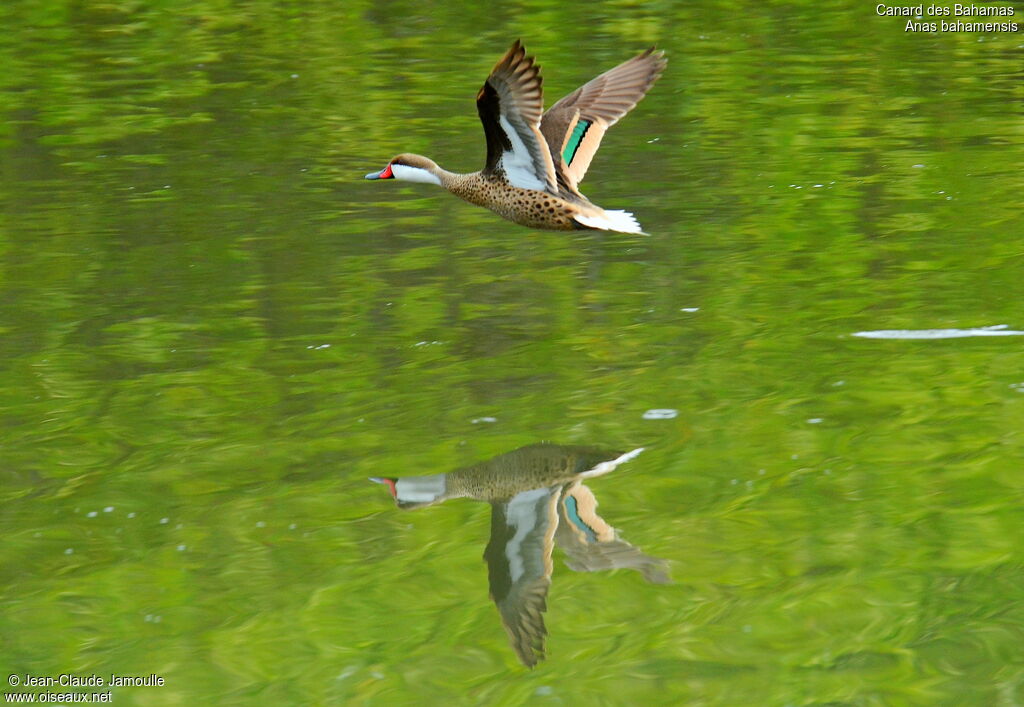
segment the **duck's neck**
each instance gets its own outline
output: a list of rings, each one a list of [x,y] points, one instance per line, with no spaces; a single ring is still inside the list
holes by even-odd
[[[427,173],[430,182],[438,185],[451,192],[461,184],[469,177],[473,176],[473,174],[463,174],[459,172],[451,172],[438,165]]]
[[[486,199],[488,179],[481,172],[465,173],[459,173],[448,171],[433,163],[430,167],[416,167],[400,164],[392,164],[392,171],[396,179],[404,181],[433,184],[440,186],[456,196],[476,205],[489,206]]]
[[[490,208],[490,204],[486,198],[488,194],[487,185],[488,181],[481,172],[463,173],[453,173],[439,168],[438,170],[441,186],[454,195],[473,204]]]

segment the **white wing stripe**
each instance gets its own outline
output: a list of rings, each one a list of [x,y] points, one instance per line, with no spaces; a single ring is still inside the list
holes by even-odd
[[[521,137],[505,116],[501,115],[499,119],[500,126],[507,136],[512,147],[512,151],[504,151],[499,163],[505,173],[508,180],[512,185],[520,188],[546,191],[546,183],[537,176],[537,169],[529,150]]]

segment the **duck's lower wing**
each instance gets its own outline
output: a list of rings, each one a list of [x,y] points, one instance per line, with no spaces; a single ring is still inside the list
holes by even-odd
[[[523,664],[530,668],[544,658],[546,630],[543,618],[551,576],[553,539],[558,520],[555,507],[561,487],[552,487],[521,492],[509,500],[492,504],[491,533],[484,557],[488,565],[490,595],[497,606],[512,647]]]

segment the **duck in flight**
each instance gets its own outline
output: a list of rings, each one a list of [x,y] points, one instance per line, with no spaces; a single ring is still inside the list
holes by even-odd
[[[487,142],[486,164],[481,171],[465,174],[449,172],[424,156],[407,153],[396,155],[383,170],[365,175],[367,179],[395,179],[439,185],[466,201],[484,207],[513,222],[535,229],[562,230],[594,229],[642,234],[641,227],[630,212],[604,209],[591,202],[577,190],[607,130],[626,114],[640,101],[668,64],[662,53],[651,48],[595,78],[558,101],[544,113],[540,68],[517,39],[492,71],[477,95],[477,107]]]
[[[466,497],[491,503],[491,531],[484,555],[488,568],[490,595],[497,607],[511,645],[522,664],[532,668],[545,657],[546,628],[543,617],[553,569],[552,551],[555,544],[565,552],[568,568],[581,573],[626,568],[640,572],[649,583],[670,584],[664,561],[646,554],[623,539],[597,512],[597,500],[584,481],[610,472],[643,452],[643,447],[625,453],[546,443],[525,446],[477,464],[441,474],[396,478],[372,477],[371,481],[386,485],[399,508],[409,510],[433,505],[455,498]]]

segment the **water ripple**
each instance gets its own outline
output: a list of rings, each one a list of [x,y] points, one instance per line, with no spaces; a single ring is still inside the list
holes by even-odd
[[[862,338],[879,339],[899,339],[903,340],[918,339],[940,339],[995,336],[1017,336],[1024,335],[1024,331],[1008,329],[1008,324],[962,329],[957,328],[941,329],[916,329],[880,330],[856,332],[851,335]]]

